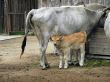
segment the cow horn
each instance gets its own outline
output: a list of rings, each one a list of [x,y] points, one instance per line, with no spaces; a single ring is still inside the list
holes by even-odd
[[[105,11],[110,10],[110,6],[106,8],[102,11],[105,12],[107,12]]]

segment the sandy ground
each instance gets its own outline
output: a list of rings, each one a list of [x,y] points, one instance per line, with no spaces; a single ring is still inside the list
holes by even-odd
[[[48,49],[46,53],[46,55],[51,67],[49,69],[45,70],[41,70],[41,68],[39,64],[39,50],[38,43],[36,38],[32,36],[29,36],[28,39],[27,46],[24,55],[23,54],[22,59],[19,59],[19,57],[21,50],[20,48],[22,41],[23,38],[20,38],[3,41],[0,41],[0,82],[110,82],[110,67],[102,67],[104,66],[98,67],[81,67],[71,66],[70,68],[66,69],[59,69],[58,66],[59,61],[59,57],[52,54],[51,54],[53,50],[53,46],[50,44],[49,43]]]
[[[19,37],[23,37],[20,35],[9,35],[11,36],[7,35],[0,35],[0,40],[7,40]]]

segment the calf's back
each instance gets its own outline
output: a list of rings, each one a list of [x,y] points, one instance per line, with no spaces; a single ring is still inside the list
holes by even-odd
[[[56,35],[57,36],[52,36],[51,40],[52,38],[52,41],[57,45],[55,46],[60,46],[58,47],[63,48],[72,47],[76,49],[79,48],[80,45],[85,43],[86,41],[86,33],[84,32],[76,32],[78,33],[73,33],[69,35],[64,36],[60,36]]]

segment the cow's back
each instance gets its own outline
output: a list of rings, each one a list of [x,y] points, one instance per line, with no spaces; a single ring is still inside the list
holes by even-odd
[[[57,19],[58,33],[63,34],[69,34],[74,32],[83,31],[90,31],[93,26],[97,23],[96,20],[97,22],[100,16],[99,17],[95,11],[92,11],[86,8],[82,7],[77,7],[71,6],[73,7],[60,7],[60,9],[56,9],[56,14],[57,18],[56,16]]]

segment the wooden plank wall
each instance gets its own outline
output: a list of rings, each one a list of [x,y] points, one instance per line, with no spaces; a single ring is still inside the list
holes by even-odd
[[[38,8],[38,4],[37,0],[8,0],[8,11],[9,9],[8,14],[10,18],[10,25],[11,29],[10,32],[17,31],[24,31],[24,23],[25,19],[24,18],[25,14],[25,10],[27,12],[34,8]]]
[[[106,37],[104,31],[104,29],[99,27],[97,27],[97,29],[93,31],[93,32],[88,42],[88,50],[90,51],[87,51],[91,54],[95,54],[106,55],[110,55],[110,40],[107,38]]]
[[[107,6],[109,6],[110,4],[110,0],[42,0],[40,1],[39,2],[43,3],[40,5],[45,6],[50,6],[48,7],[52,6],[56,6],[67,5],[73,5],[78,2],[82,1],[86,3],[86,4],[93,3],[98,3],[103,4]]]
[[[4,17],[3,19],[4,15],[4,9],[3,4],[4,6],[4,1],[2,0],[0,0],[0,33],[3,32],[4,28],[3,29],[3,25]]]

